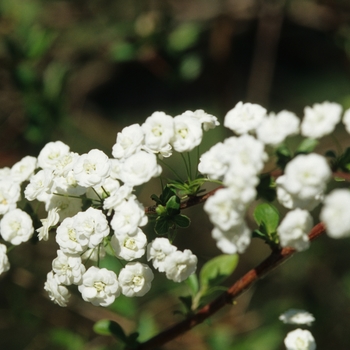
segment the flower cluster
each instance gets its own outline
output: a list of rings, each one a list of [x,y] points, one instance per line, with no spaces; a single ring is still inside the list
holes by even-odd
[[[112,149],[113,158],[109,158],[104,152],[94,149],[85,154],[80,154],[71,151],[69,146],[60,141],[50,142],[43,147],[37,158],[28,156],[10,168],[5,168],[0,170],[0,231],[2,239],[10,244],[15,245],[28,241],[36,232],[39,241],[47,241],[54,228],[56,232],[55,238],[59,247],[44,287],[52,301],[61,306],[66,306],[70,296],[67,286],[76,285],[84,300],[96,305],[109,306],[121,293],[129,297],[142,296],[149,291],[154,276],[150,266],[133,260],[141,258],[149,251],[148,258],[153,260],[155,269],[160,263],[160,254],[154,255],[154,251],[159,248],[167,251],[165,240],[171,245],[166,237],[148,244],[147,238],[142,229],[148,222],[144,206],[139,202],[134,193],[134,187],[148,182],[151,178],[160,176],[162,170],[156,158],[168,157],[174,152],[189,152],[201,143],[203,133],[219,124],[217,118],[200,110],[194,112],[188,111],[173,118],[163,112],[155,112],[141,125],[135,124],[125,128],[117,135],[116,142]],[[197,257],[188,250],[181,252],[173,245],[171,249],[173,254],[168,254],[164,270],[168,278],[179,283],[196,271]],[[34,227],[32,217],[37,213],[28,213],[16,207],[21,197],[21,185],[25,200],[42,202],[47,212],[47,217],[40,219],[42,227]],[[122,260],[126,261],[118,276],[115,272],[94,266],[88,267],[89,261],[99,261],[107,252]],[[6,272],[9,268],[6,245],[0,244],[0,272]]]

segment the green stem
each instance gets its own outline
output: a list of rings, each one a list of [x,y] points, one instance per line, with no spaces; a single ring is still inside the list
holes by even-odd
[[[180,153],[181,156],[184,162],[186,169],[186,171],[188,179],[190,179],[190,172],[188,166],[188,165],[184,156],[183,153]]]
[[[182,179],[173,168],[162,160],[160,158],[159,160],[162,164],[163,165],[169,169],[178,179],[179,180],[182,182],[184,181]]]

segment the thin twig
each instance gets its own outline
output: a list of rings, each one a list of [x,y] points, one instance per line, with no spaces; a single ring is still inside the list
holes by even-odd
[[[256,282],[293,255],[296,251],[291,248],[284,248],[277,251],[273,251],[266,259],[255,268],[248,272],[231,286],[231,287],[214,300],[202,308],[193,315],[182,321],[172,326],[135,348],[135,350],[153,350],[176,338],[204,321],[226,305],[231,304],[240,295],[249,288]],[[308,239],[313,240],[321,235],[325,232],[325,227],[323,223],[318,223],[311,231]]]

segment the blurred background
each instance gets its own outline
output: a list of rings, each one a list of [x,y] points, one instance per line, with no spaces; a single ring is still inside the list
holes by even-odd
[[[292,110],[302,117],[304,106],[329,100],[350,108],[350,0],[113,0],[0,0],[0,167],[11,166],[25,155],[36,155],[47,142],[60,140],[70,145],[72,150],[83,153],[97,147],[110,155],[118,131],[133,123],[141,123],[155,111],[163,111],[174,116],[188,110],[202,109],[216,116],[222,122],[226,112],[240,100],[262,104],[270,111]],[[311,330],[320,349],[350,349],[348,330],[350,311],[350,295],[349,240],[336,241],[323,237],[313,244],[309,251],[297,255],[239,298],[236,305],[223,310],[209,321],[168,345],[164,349],[192,349],[281,350],[285,334],[292,329],[278,321],[278,316],[291,307],[305,309],[314,314],[317,319]],[[113,339],[95,334],[92,329],[93,323],[102,318],[117,320],[129,332],[138,330],[143,340],[182,317],[172,312],[182,309],[177,297],[190,292],[158,275],[150,294],[137,300],[122,297],[109,309],[98,308],[82,301],[77,292],[68,308],[62,308],[50,302],[42,287],[57,251],[55,240],[38,245],[23,244],[10,253],[11,270],[0,277],[0,349],[41,349],[94,350],[119,349],[118,345]],[[187,212],[194,224],[179,239],[180,247],[190,247],[202,263],[219,253],[210,235],[211,225],[199,207]],[[232,280],[260,262],[270,252],[261,242],[254,242],[243,256]],[[221,129],[208,132],[205,141],[206,148],[230,134]],[[153,191],[159,194],[159,187],[142,189],[140,195],[145,206],[153,204],[149,198]],[[349,137],[341,134],[343,146],[349,146]],[[111,269],[116,262],[108,258],[104,264]]]

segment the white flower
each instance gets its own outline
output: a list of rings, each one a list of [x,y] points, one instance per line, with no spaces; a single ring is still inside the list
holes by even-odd
[[[147,244],[147,240],[146,236],[141,229],[138,228],[136,232],[132,235],[126,234],[127,233],[113,235],[111,241],[111,245],[118,259],[123,259],[129,261],[142,257],[145,253],[145,248]]]
[[[134,124],[124,128],[121,133],[120,131],[117,135],[116,143],[113,147],[112,152],[113,157],[118,159],[123,158],[127,158],[131,156],[131,155],[140,151],[143,142],[144,136],[141,126],[138,124]]]
[[[298,117],[293,113],[288,111],[281,111],[276,115],[273,113],[271,113],[263,119],[261,123],[256,130],[257,138],[265,144],[275,146],[277,146],[283,142],[287,136],[294,135],[299,133],[299,127],[300,121]]]
[[[310,107],[305,107],[304,112],[304,117],[301,124],[301,134],[307,137],[317,139],[322,137],[333,132],[337,123],[339,123],[341,118],[342,108],[339,104],[325,101],[321,104],[314,104],[312,108]]]
[[[205,112],[204,110],[200,109],[195,111],[194,112],[192,115],[193,117],[198,119],[202,125],[204,131],[207,131],[214,128],[220,124],[217,119],[218,118]]]
[[[60,156],[55,164],[54,169],[54,174],[57,176],[67,176],[68,173],[72,171],[74,167],[76,162],[79,158],[79,154],[74,152],[68,152],[70,153],[65,153]]]
[[[326,231],[329,236],[333,238],[341,238],[350,236],[350,217],[349,213],[350,203],[350,191],[347,189],[335,189],[329,194],[325,197],[324,204],[321,210],[320,217],[321,221],[323,221],[326,226]]]
[[[103,205],[103,209],[107,209],[109,210],[108,215],[110,215],[111,211],[111,209],[115,209],[115,210],[125,204],[126,201],[134,199],[136,196],[132,194],[133,188],[130,186],[125,184],[114,190],[109,191],[109,196],[104,200]]]
[[[312,335],[308,330],[296,329],[296,330],[289,332],[286,337],[284,341],[285,347],[286,345],[286,350],[315,350],[316,348],[316,344],[314,339]]]
[[[20,198],[20,186],[19,184],[8,179],[2,179],[4,180],[0,180],[0,215],[2,215],[10,211],[15,209],[17,205],[17,202]]]
[[[142,130],[144,134],[144,144],[143,148],[148,151],[156,153],[164,153],[164,151],[171,150],[169,143],[174,134],[174,125],[173,118],[163,112],[154,112],[151,116],[147,118],[145,122],[142,126]]]
[[[44,285],[44,289],[48,292],[50,300],[59,305],[59,306],[66,307],[70,297],[70,294],[68,290],[65,286],[59,284],[52,271],[50,271],[47,275],[47,280]]]
[[[120,286],[122,291],[122,294],[128,297],[140,297],[144,295],[149,291],[151,287],[151,283],[154,277],[152,270],[146,265],[138,262],[133,262],[127,264],[120,272],[118,277]]]
[[[302,203],[304,200],[307,204],[311,199],[312,203],[316,199],[322,200],[327,183],[330,180],[332,172],[326,160],[323,156],[312,153],[305,155],[299,155],[288,163],[285,169],[285,175],[277,179],[276,184],[283,187],[286,193],[281,193],[284,195],[289,194],[297,199]],[[306,209],[310,209],[306,205],[301,207]]]
[[[144,151],[140,151],[126,159],[122,166],[120,174],[120,179],[126,184],[132,187],[140,185],[149,181],[153,177],[159,176],[162,170],[160,166],[157,163],[157,159],[155,154],[148,153]]]
[[[174,135],[171,141],[171,144],[176,151],[181,153],[184,152],[189,152],[201,143],[203,134],[201,123],[198,119],[193,117],[193,112],[187,111],[181,115],[174,117]]]
[[[0,168],[0,181],[5,180],[10,180],[11,178],[11,169],[8,167],[3,167],[5,168]]]
[[[233,227],[226,231],[223,231],[216,227],[212,230],[212,236],[216,241],[217,246],[223,253],[228,254],[242,253],[246,250],[249,245],[251,241],[251,231],[243,221],[240,225]]]
[[[41,240],[47,241],[49,236],[49,232],[50,228],[54,226],[58,223],[59,220],[58,207],[48,211],[48,217],[40,220],[43,226],[37,229],[39,242]]]
[[[46,211],[52,210],[56,208],[58,212],[60,222],[67,217],[72,217],[81,211],[82,205],[82,199],[78,198],[74,198],[67,196],[62,195],[58,195],[52,194],[54,195],[49,195],[46,201],[45,206]]]
[[[30,201],[37,199],[41,200],[41,198],[45,198],[50,191],[53,183],[53,174],[51,170],[45,169],[46,170],[41,170],[30,178],[30,182],[26,187],[24,193],[26,199]]]
[[[40,152],[38,158],[38,166],[43,169],[47,169],[54,170],[56,166],[56,164],[60,158],[62,156],[69,153],[70,149],[69,146],[60,141],[55,141],[57,142],[50,142],[46,144]]]
[[[0,275],[5,272],[9,270],[10,266],[8,259],[7,253],[7,249],[6,245],[0,243]]]
[[[309,326],[311,326],[312,322],[316,321],[315,320],[314,316],[310,313],[306,311],[297,309],[291,309],[279,316],[279,320],[280,320],[285,323],[290,324],[305,324]]]
[[[12,166],[10,173],[11,179],[16,182],[21,183],[28,180],[33,174],[35,169],[36,169],[37,159],[34,157],[30,156],[26,156]]]
[[[9,242],[14,245],[18,245],[29,240],[33,236],[34,230],[32,220],[30,216],[25,212],[20,209],[14,209],[4,215],[0,223],[0,231],[1,235],[5,241]]]
[[[87,191],[86,187],[80,186],[75,178],[73,170],[71,170],[67,172],[65,176],[55,176],[53,180],[53,186],[51,190],[52,193],[57,193],[65,195],[78,196],[84,195],[83,194]]]
[[[343,122],[345,126],[346,131],[349,133],[350,133],[350,108],[346,110],[343,117]]]
[[[110,271],[105,268],[100,269],[96,267],[92,266],[84,273],[83,278],[82,284],[77,287],[81,293],[84,300],[91,303],[96,306],[103,306],[105,307],[111,305],[120,294],[120,290],[119,285],[116,274],[112,271]]]
[[[79,255],[84,252],[87,248],[88,241],[83,246],[78,242],[77,237],[75,218],[65,218],[62,222],[58,227],[56,231],[56,241],[60,247],[60,248],[64,253],[72,255]]]
[[[109,175],[110,169],[110,162],[108,157],[105,153],[97,149],[93,149],[86,154],[81,155],[77,160],[74,167],[74,175],[79,185],[86,187],[93,186],[101,185],[106,177]]]
[[[211,179],[221,179],[226,173],[230,163],[231,152],[229,152],[229,147],[221,142],[219,142],[213,146],[206,152],[201,155],[198,167],[199,173],[207,175]]]
[[[57,257],[53,260],[52,265],[52,269],[58,282],[65,285],[78,284],[81,282],[83,273],[85,272],[85,267],[82,263],[81,257],[70,256],[66,254],[59,249],[57,252]]]
[[[115,212],[110,224],[116,235],[117,234],[132,234],[136,231],[138,226],[143,226],[147,224],[148,219],[145,213],[144,208],[140,202],[133,198],[128,199],[130,200],[125,201],[116,208]]]
[[[308,211],[297,208],[287,213],[286,215],[278,227],[277,232],[279,236],[281,247],[292,247],[298,251],[302,251],[307,249],[310,244],[308,236],[309,231],[313,228],[313,221],[312,217]]]
[[[207,213],[211,222],[216,226],[225,232],[233,227],[240,225],[243,221],[246,208],[246,205],[240,201],[240,199],[234,198],[234,196],[231,189],[227,188],[223,188],[216,191],[214,195],[209,197],[204,205],[204,209]]]
[[[238,102],[235,107],[228,112],[225,117],[224,122],[224,126],[235,132],[237,134],[244,134],[255,130],[259,126],[263,119],[266,115],[266,109],[257,104]]]
[[[147,245],[147,259],[148,261],[152,260],[154,268],[158,269],[160,272],[164,272],[165,268],[164,264],[166,257],[177,250],[177,247],[171,244],[168,238],[157,238]]]
[[[198,258],[188,249],[182,251],[177,250],[172,253],[166,256],[164,262],[164,268],[167,278],[176,282],[181,282],[185,280],[192,274],[196,271]]]
[[[94,248],[102,242],[104,238],[108,236],[110,229],[106,218],[102,211],[91,207],[84,212],[79,212],[74,218],[75,222],[74,225],[76,234],[76,238],[79,243],[83,246],[88,245],[89,248]]]

